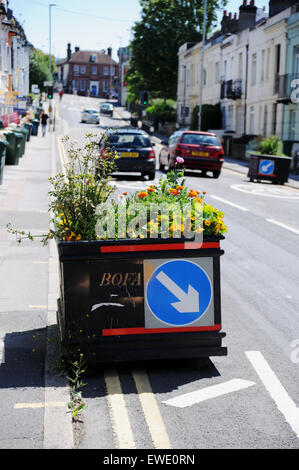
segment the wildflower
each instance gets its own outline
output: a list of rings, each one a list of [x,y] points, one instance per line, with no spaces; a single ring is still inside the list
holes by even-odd
[[[146,191],[142,191],[138,193],[138,198],[142,198],[140,199],[145,198],[149,195],[148,194]]]
[[[209,227],[211,224],[211,220],[207,219],[209,220],[205,220],[204,222],[207,227]]]
[[[123,192],[123,195],[127,195],[127,192]]]
[[[172,188],[171,188],[167,190],[169,191],[169,192],[174,195],[178,195],[179,191],[178,193],[178,189]]]
[[[195,197],[194,200],[201,204],[203,203],[201,202],[203,202],[201,198]]]
[[[156,192],[154,191],[156,190],[151,187],[147,188],[147,191],[150,192]]]
[[[176,156],[176,162],[179,163],[184,163],[184,159],[183,158],[178,156],[177,158]]]
[[[184,189],[184,186],[177,186],[177,189],[180,190]]]
[[[188,194],[188,197],[193,198],[191,197],[196,197],[198,193],[197,191],[191,190],[190,190]]]

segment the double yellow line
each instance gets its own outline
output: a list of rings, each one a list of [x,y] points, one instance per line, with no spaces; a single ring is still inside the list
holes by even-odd
[[[107,398],[109,406],[109,410],[113,429],[117,442],[116,444],[118,448],[122,449],[126,448],[135,449],[136,445],[126,405],[124,396],[122,392],[120,381],[117,371],[113,368],[105,370],[105,380],[107,391]],[[146,423],[148,427],[152,440],[154,448],[159,449],[171,449],[170,443],[164,423],[147,375],[145,371],[141,368],[132,369],[132,375],[136,386],[137,392],[143,411]]]

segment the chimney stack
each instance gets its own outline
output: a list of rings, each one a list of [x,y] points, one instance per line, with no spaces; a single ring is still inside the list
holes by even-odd
[[[237,32],[237,28],[238,24],[237,16],[235,13],[233,18],[231,11],[227,16],[227,12],[225,9],[223,13],[223,18],[221,24],[221,32],[224,34],[233,34]]]
[[[110,46],[107,50],[108,56],[111,57],[112,55],[112,49]]]
[[[72,55],[71,49],[71,45],[72,44],[68,43],[67,48],[67,59],[70,60],[71,58],[71,53]]]
[[[257,8],[254,3],[254,0],[251,0],[249,5],[247,4],[247,0],[243,0],[243,5],[240,6],[239,13],[238,31],[240,32],[248,28],[252,28],[251,29],[255,27],[256,19]]]
[[[80,49],[80,47],[78,46],[75,47],[75,52],[78,52]]]

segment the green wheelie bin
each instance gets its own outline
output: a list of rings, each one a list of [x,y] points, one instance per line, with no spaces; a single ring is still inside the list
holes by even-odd
[[[21,142],[21,156],[23,156],[25,152],[26,143],[27,139],[27,133],[28,131],[23,127],[19,126],[14,129],[19,133],[22,134],[23,138]]]
[[[1,134],[4,134],[5,138],[9,145],[8,146],[6,152],[6,165],[18,165],[19,161],[19,152],[17,146],[17,138],[15,133],[11,130],[6,129],[1,132]]]
[[[22,156],[22,146],[24,139],[24,134],[17,131],[18,130],[11,129],[14,134],[15,134],[16,138],[16,149],[18,161]]]
[[[3,179],[3,175],[6,158],[6,152],[9,145],[8,141],[0,139],[0,186],[2,183]]]
[[[39,119],[31,119],[32,127],[33,125],[32,130],[32,134],[33,136],[37,136],[38,134],[38,128],[40,123]]]
[[[26,122],[25,121],[24,126],[28,131],[27,137],[27,141],[30,141],[31,133],[32,135],[32,130],[33,126],[32,123]]]

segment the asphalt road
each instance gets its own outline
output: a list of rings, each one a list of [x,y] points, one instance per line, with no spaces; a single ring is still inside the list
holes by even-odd
[[[221,245],[225,252],[221,259],[222,326],[227,335],[223,342],[228,348],[228,357],[211,357],[209,364],[195,359],[132,362],[115,365],[107,364],[88,367],[82,394],[86,404],[80,449],[228,449],[235,448],[298,449],[299,445],[299,305],[298,296],[299,274],[298,252],[299,222],[299,191],[288,187],[251,183],[241,174],[224,169],[218,180],[187,172],[187,186],[206,191],[206,201],[223,210],[229,231]],[[0,448],[42,448],[44,420],[41,409],[14,408],[14,403],[41,402],[44,398],[43,365],[45,312],[42,306],[47,303],[48,286],[47,251],[32,248],[29,243],[17,258],[11,241],[2,231],[1,273],[5,288],[1,301],[2,338],[5,330],[6,355],[1,364],[1,412],[7,426],[0,433]],[[50,172],[49,163],[40,159],[36,150],[34,172],[30,174],[30,180],[22,181],[22,171],[10,170],[10,174],[13,184],[20,183],[26,192],[15,189],[15,196],[9,196],[4,186],[3,198],[15,221],[42,231],[47,223],[45,188],[46,177]],[[55,138],[69,133],[71,138],[81,142],[88,131],[101,133],[109,127],[121,127],[128,124],[117,109],[114,118],[102,117],[100,126],[80,124],[80,111],[85,107],[97,107],[100,101],[96,99],[65,95],[59,105]],[[117,177],[116,182],[116,194],[145,188],[148,182],[135,175]],[[23,336],[22,345],[27,344],[21,362],[17,343],[10,345],[7,332],[15,332],[18,322]],[[32,346],[32,323],[41,333],[40,348]],[[16,291],[10,282],[13,276],[21,287]],[[1,228],[7,219],[2,205]],[[159,141],[155,138],[157,155],[160,149]],[[57,152],[56,162],[58,169],[61,161]],[[12,340],[16,341],[20,335],[12,334]],[[41,193],[38,198],[33,187]],[[157,179],[163,174],[157,170]],[[13,363],[17,369],[13,374]],[[33,349],[37,351],[31,358]]]

